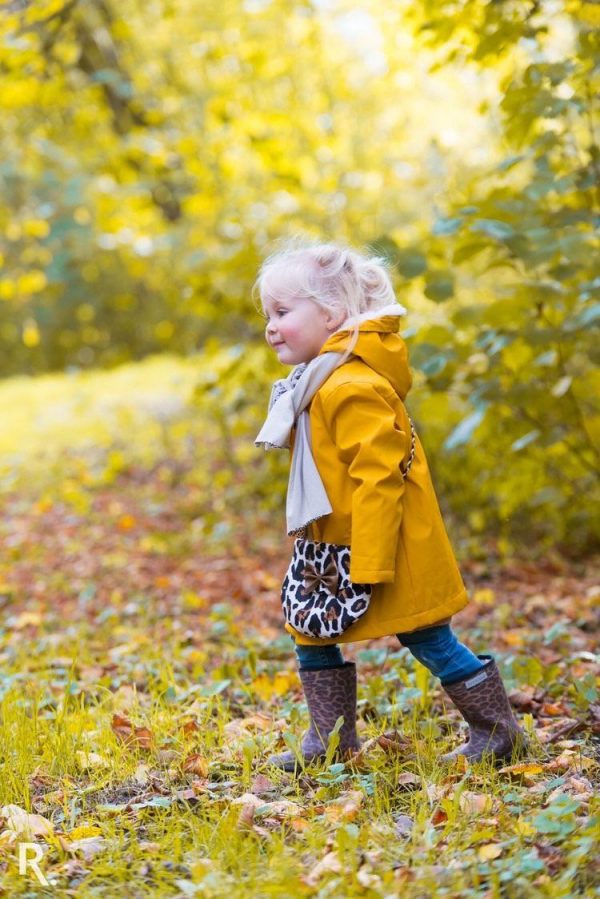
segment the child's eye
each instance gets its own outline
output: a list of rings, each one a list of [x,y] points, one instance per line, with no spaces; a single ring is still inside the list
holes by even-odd
[[[280,308],[277,312],[278,315],[282,313],[284,313],[284,314],[288,311],[285,309]]]

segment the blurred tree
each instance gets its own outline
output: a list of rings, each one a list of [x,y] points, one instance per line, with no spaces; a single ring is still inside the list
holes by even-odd
[[[417,254],[418,265],[412,273],[406,270],[414,258],[405,247],[391,250],[403,275],[420,280],[429,299],[442,303],[456,293],[457,301],[448,306],[448,323],[419,329],[412,361],[420,368],[432,393],[428,403],[428,419],[437,421],[450,393],[463,400],[463,413],[443,445],[450,452],[457,488],[451,492],[456,510],[472,499],[472,523],[507,536],[516,532],[552,543],[558,531],[572,550],[586,552],[597,546],[600,533],[598,475],[600,468],[600,390],[598,325],[600,321],[600,261],[598,231],[600,204],[600,154],[597,129],[600,50],[600,7],[591,3],[490,3],[477,0],[424,2],[412,6],[410,16],[418,32],[441,51],[437,66],[460,60],[466,66],[494,66],[502,73],[500,105],[504,159],[475,173],[463,172],[447,194],[445,206]],[[494,113],[483,103],[482,114]]]
[[[294,230],[347,238],[359,244],[398,226],[431,216],[430,204],[455,160],[463,165],[472,148],[447,146],[442,164],[439,149],[427,149],[437,125],[432,115],[442,99],[464,91],[458,66],[432,79],[408,31],[401,5],[360,11],[352,4],[245,0],[154,2],[99,0],[40,0],[9,4],[0,25],[3,197],[1,204],[3,271],[0,280],[0,365],[3,373],[113,364],[166,348],[189,353],[217,329],[224,339],[259,336],[261,324],[250,303],[249,290],[260,258],[270,240]],[[485,144],[485,124],[471,107],[464,119]]]
[[[600,427],[597,324],[600,316],[598,257],[598,4],[571,0],[433,0],[353,3],[348,0],[150,0],[35,0],[16,0],[0,5],[1,198],[0,203],[0,370],[2,374],[113,364],[166,349],[190,353],[218,337],[235,354],[261,338],[262,323],[248,296],[259,262],[276,237],[299,231],[374,245],[395,263],[399,298],[412,310],[405,331],[417,380],[410,398],[444,496],[469,534],[499,533],[504,541],[535,538],[543,547],[559,539],[578,552],[598,545],[597,481]],[[224,425],[246,440],[257,416],[256,398],[240,399],[240,366],[226,364],[214,396]],[[266,388],[273,371],[267,366],[254,375]]]

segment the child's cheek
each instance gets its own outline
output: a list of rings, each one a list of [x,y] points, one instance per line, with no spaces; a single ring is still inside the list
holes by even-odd
[[[295,340],[297,336],[298,330],[298,326],[291,323],[282,323],[281,332],[282,336],[287,340],[288,339]]]

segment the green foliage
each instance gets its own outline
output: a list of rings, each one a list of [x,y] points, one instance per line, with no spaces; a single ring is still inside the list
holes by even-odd
[[[596,132],[600,37],[591,4],[565,3],[549,14],[543,4],[502,4],[468,0],[462,4],[424,2],[413,7],[413,23],[431,46],[439,47],[446,63],[460,55],[477,70],[494,63],[502,72],[499,102],[504,158],[497,164],[463,176],[453,188],[422,246],[429,262],[423,277],[424,294],[436,302],[457,296],[447,310],[446,331],[424,327],[411,332],[416,345],[412,357],[432,392],[450,392],[460,399],[463,413],[443,442],[452,476],[442,460],[439,475],[449,483],[449,502],[456,508],[472,505],[485,528],[500,534],[502,539],[533,538],[545,547],[557,539],[577,553],[599,546],[598,475],[600,468],[600,381],[597,368],[600,279],[598,237],[600,154]]]

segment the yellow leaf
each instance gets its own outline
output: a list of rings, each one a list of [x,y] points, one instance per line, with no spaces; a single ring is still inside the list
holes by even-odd
[[[16,619],[12,621],[12,628],[19,629],[32,625],[37,626],[42,622],[42,615],[37,612],[22,612]]]
[[[97,753],[78,750],[75,755],[77,763],[80,769],[83,770],[98,768],[105,768],[110,766],[110,763],[103,757]]]
[[[68,833],[69,840],[78,840],[101,835],[102,833],[101,829],[95,825],[85,824],[77,827]]]
[[[278,672],[273,679],[265,674],[259,675],[250,685],[252,690],[259,695],[261,699],[268,701],[274,696],[281,696],[287,693],[291,687],[296,687],[298,684],[298,678],[295,671]]]
[[[500,773],[509,774],[514,777],[522,779],[527,784],[538,775],[543,773],[545,769],[543,766],[537,763],[519,763],[509,766],[505,766],[500,769]]]
[[[206,598],[189,589],[182,590],[181,596],[183,607],[189,610],[194,610],[202,608],[206,606],[207,602]]]
[[[325,814],[330,821],[336,821],[341,820],[350,821],[354,820],[357,816],[364,799],[363,791],[357,790],[355,791],[349,791],[342,794],[324,809]]]
[[[136,520],[133,516],[129,514],[124,514],[118,521],[118,526],[120,530],[130,530],[136,525]]]
[[[473,594],[473,600],[476,604],[485,606],[492,605],[495,599],[495,592],[490,588],[482,588],[477,590]]]
[[[505,643],[506,643],[510,646],[518,647],[522,646],[524,641],[523,636],[519,631],[512,630],[514,631],[507,631],[503,632],[502,637]]]
[[[521,817],[519,817],[515,824],[515,829],[520,835],[525,836],[530,836],[536,833],[535,827],[530,823]]]
[[[485,844],[479,847],[478,854],[480,860],[484,861],[496,859],[502,854],[502,848],[499,844],[491,843],[489,844]]]

